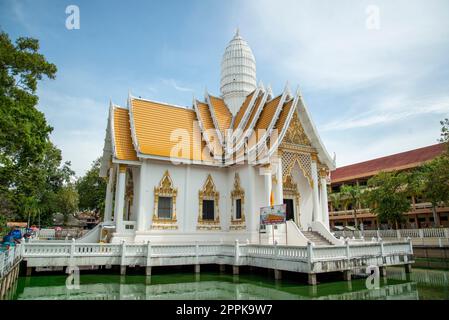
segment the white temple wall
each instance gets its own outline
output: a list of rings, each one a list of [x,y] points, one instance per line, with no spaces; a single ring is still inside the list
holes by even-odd
[[[246,164],[225,168],[219,168],[210,166],[188,165],[174,165],[173,163],[155,160],[146,160],[142,162],[144,183],[140,183],[141,167],[133,167],[134,197],[131,220],[139,222],[139,211],[143,213],[140,219],[142,223],[141,234],[190,234],[207,233],[213,238],[212,234],[216,233],[218,238],[224,237],[220,233],[230,231],[232,208],[231,192],[234,187],[235,172],[239,174],[241,186],[245,192],[244,209],[246,230],[235,230],[230,233],[245,233],[245,239],[249,237],[252,242],[258,241],[259,218],[260,208],[267,205],[265,185],[264,181],[265,177],[257,167]],[[151,228],[154,206],[154,188],[158,186],[166,170],[168,170],[174,185],[177,189],[176,210],[178,228],[174,230],[156,230]],[[216,188],[220,194],[219,201],[219,208],[221,231],[197,231],[199,208],[198,194],[205,182],[209,173],[212,177]],[[313,203],[312,198],[312,189],[297,164],[292,170],[293,180],[297,183],[300,194],[300,213],[301,225],[306,230],[312,220]],[[138,202],[141,196],[143,201]]]
[[[223,230],[226,230],[229,225],[230,215],[230,191],[228,183],[227,170],[209,166],[183,165],[174,165],[173,163],[154,160],[146,160],[143,165],[146,165],[145,180],[144,184],[145,190],[143,194],[145,206],[146,218],[144,230],[150,230],[154,207],[154,187],[157,187],[167,169],[173,181],[174,187],[178,189],[176,204],[176,212],[178,223],[178,232],[195,232],[196,230],[199,211],[199,203],[198,194],[205,182],[208,174],[211,174],[217,190],[220,194],[219,205],[220,222]]]

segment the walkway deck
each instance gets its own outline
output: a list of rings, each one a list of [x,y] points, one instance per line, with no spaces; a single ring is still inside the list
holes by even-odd
[[[234,273],[238,273],[238,266],[249,266],[273,269],[280,278],[280,271],[296,272],[309,274],[309,283],[316,284],[316,274],[330,272],[347,272],[356,269],[362,269],[368,266],[377,266],[382,267],[396,265],[403,265],[410,266],[413,262],[413,249],[410,241],[404,242],[369,242],[336,246],[319,246],[315,247],[310,244],[306,247],[271,245],[241,244],[237,242],[233,244],[207,244],[203,243],[189,244],[119,244],[55,243],[29,243],[21,245],[22,255],[28,267],[104,266],[111,265],[121,266],[122,273],[126,273],[126,266],[141,266],[147,268],[147,274],[151,274],[151,267],[158,266],[195,265],[195,270],[199,272],[201,264],[233,265]]]

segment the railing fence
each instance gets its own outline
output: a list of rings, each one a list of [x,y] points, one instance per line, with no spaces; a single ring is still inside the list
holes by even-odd
[[[348,230],[338,231],[333,232],[335,236],[339,238],[344,237],[342,238],[358,239],[363,238],[367,239],[376,238],[394,238],[398,239],[415,238],[434,238],[449,239],[449,228],[425,228],[421,229],[402,229],[392,230],[394,229],[386,230],[368,230],[360,231],[362,230],[352,231]]]

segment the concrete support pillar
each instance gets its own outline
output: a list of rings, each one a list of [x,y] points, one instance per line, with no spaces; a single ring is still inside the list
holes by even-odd
[[[145,272],[146,276],[151,276],[152,272],[152,267],[150,266],[146,266]]]
[[[113,200],[113,192],[114,172],[114,167],[112,166],[108,171],[108,183],[106,189],[105,210],[104,217],[104,221],[112,221]]]
[[[275,280],[279,280],[282,279],[282,271],[280,270],[275,269],[274,272],[274,274]]]
[[[196,273],[200,273],[200,264],[196,264],[195,267],[194,272]]]
[[[380,266],[379,268],[379,272],[381,277],[386,277],[387,275],[387,270],[385,266]]]
[[[32,275],[33,268],[31,267],[27,267],[26,270],[26,276],[28,277]]]
[[[121,265],[120,268],[120,275],[126,275],[126,265]]]
[[[325,171],[321,171],[320,174],[320,191],[321,209],[322,221],[328,230],[329,228],[329,217],[328,204],[327,183],[327,172]]]
[[[123,222],[124,206],[125,189],[126,177],[126,165],[119,165],[119,169],[117,172],[117,176],[116,191],[115,198],[114,219],[116,227],[116,232],[119,233],[122,231]]]
[[[410,264],[406,264],[404,265],[405,271],[405,273],[411,273],[412,271],[412,265]]]
[[[313,186],[313,221],[321,221],[321,212],[319,202],[318,178],[317,163],[317,156],[312,154],[311,170]]]
[[[239,275],[239,266],[233,266],[233,275]]]
[[[1,279],[0,284],[0,298],[4,298],[3,297],[6,293],[6,279]]]
[[[309,285],[313,285],[313,286],[317,285],[317,275],[314,273],[309,273],[308,276],[308,283]]]
[[[351,278],[352,274],[351,270],[347,270],[343,271],[343,280],[347,281],[351,281]]]

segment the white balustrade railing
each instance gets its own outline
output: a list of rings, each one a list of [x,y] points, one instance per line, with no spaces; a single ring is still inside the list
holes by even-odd
[[[9,271],[14,265],[21,257],[21,248],[19,244],[18,246],[14,246],[5,251],[1,251],[0,254],[0,278],[1,278],[9,272]]]
[[[313,247],[313,245],[311,249],[312,251],[312,259],[310,260],[323,260],[336,259],[340,259],[344,257],[346,257],[346,247],[344,246],[325,246]]]
[[[360,238],[362,235],[366,240],[373,237],[378,238],[399,238],[397,239],[406,238],[449,238],[449,228],[423,228],[421,229],[417,229],[379,230],[350,231],[349,230],[339,231],[335,231],[333,232],[336,237],[353,238]]]
[[[153,258],[164,258],[193,257],[198,260],[194,263],[201,263],[200,257],[226,256],[234,258],[236,264],[242,263],[240,258],[250,258],[278,260],[315,262],[368,257],[375,257],[393,255],[408,255],[413,253],[411,241],[395,242],[380,242],[352,243],[348,242],[344,245],[314,246],[310,243],[307,247],[272,245],[240,244],[237,241],[234,245],[226,244],[154,244],[92,244],[78,243],[74,241],[70,243],[51,244],[45,243],[25,243],[22,251],[24,258],[51,258],[64,257],[77,258],[100,257],[104,256],[118,258],[121,264],[126,264],[126,258],[146,258],[147,262]]]
[[[364,245],[360,245],[358,244],[354,245],[350,245],[349,248],[350,258],[354,257],[373,256],[381,256],[381,246],[377,243],[370,243],[372,244]]]

